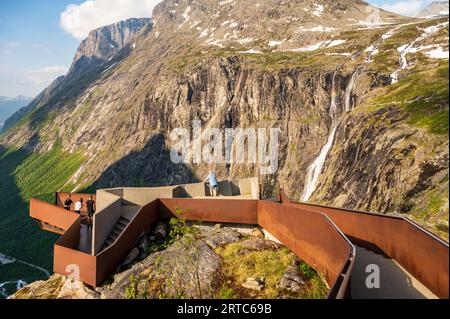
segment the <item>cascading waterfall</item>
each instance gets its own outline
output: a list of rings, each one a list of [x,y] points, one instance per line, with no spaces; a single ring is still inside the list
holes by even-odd
[[[336,71],[333,76],[332,85],[332,93],[330,109],[329,113],[332,120],[331,130],[326,143],[322,148],[319,155],[309,167],[308,166],[305,182],[304,191],[301,200],[304,201],[308,201],[316,189],[316,185],[323,168],[327,156],[333,144],[338,124],[336,100],[335,79]],[[354,87],[358,78],[365,70],[365,66],[358,66],[352,75],[345,91],[344,100],[344,108],[345,112],[351,112],[355,105],[352,100],[351,97]],[[368,56],[365,60],[365,64],[371,63],[373,56],[377,54],[380,44],[386,39],[392,36],[400,27],[396,27],[383,34],[379,43],[373,44],[365,51],[368,52]],[[401,60],[402,67],[406,68],[407,66],[406,56],[402,55]]]
[[[353,108],[353,105],[351,97],[355,83],[360,74],[360,68],[357,68],[355,72],[352,75],[348,85],[345,92],[344,100],[345,110],[346,112],[350,112]]]
[[[332,82],[331,99],[329,111],[329,115],[332,121],[331,126],[331,130],[326,143],[322,148],[318,156],[308,168],[305,180],[304,192],[301,199],[303,201],[307,201],[311,197],[315,190],[318,179],[320,175],[327,156],[333,144],[338,124],[338,115],[336,102],[336,98],[335,79],[337,71],[333,75]]]

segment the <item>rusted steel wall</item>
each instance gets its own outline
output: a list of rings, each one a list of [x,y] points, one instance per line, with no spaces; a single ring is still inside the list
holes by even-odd
[[[72,277],[92,286],[96,286],[97,283],[96,278],[96,261],[97,257],[73,249],[58,245],[54,245],[54,272],[63,275]]]
[[[74,279],[80,280],[90,285],[95,285],[96,271],[96,257],[79,251],[76,249],[80,239],[80,217],[78,216],[77,220],[73,223],[65,233],[57,241],[54,246],[54,272],[67,276],[73,276]]]
[[[449,298],[449,247],[447,243],[415,223],[404,218],[329,207],[291,202],[282,194],[281,200],[287,205],[301,208],[326,214],[354,243],[385,254],[395,260],[426,286],[434,293],[441,298]]]
[[[96,198],[95,194],[85,194],[58,192],[56,194],[56,205],[59,207],[64,207],[64,205],[63,204],[69,194],[72,195],[72,200],[74,203],[78,201],[81,197],[83,200],[84,205],[91,195],[92,196],[95,202]],[[87,212],[87,210],[86,206],[84,206],[81,211],[83,212]],[[72,204],[71,208],[73,211],[74,207]]]
[[[354,254],[354,248],[351,244],[324,215],[318,214],[307,210],[289,206],[270,201],[260,201],[259,205],[258,224],[267,230],[284,244],[300,258],[324,275],[326,280],[331,288],[336,292],[335,283],[348,285],[348,280],[342,281],[341,274],[347,274],[348,267],[352,265]],[[340,292],[339,297],[342,297],[346,287],[339,287]]]
[[[169,218],[177,215],[176,212],[178,206],[183,212],[182,217],[188,220],[202,221],[207,222],[237,223],[246,224],[257,224],[258,218],[258,200],[243,200],[221,199],[185,199],[177,198],[175,199],[160,199],[161,207],[161,218]]]
[[[57,227],[66,230],[79,218],[79,215],[43,201],[32,198],[30,200],[30,217]]]
[[[156,200],[141,208],[141,209],[130,222],[121,234],[113,244],[97,255],[96,268],[96,285],[101,284],[109,275],[115,271],[117,267],[127,255],[132,248],[133,248],[143,232],[159,219],[159,204],[158,200]]]

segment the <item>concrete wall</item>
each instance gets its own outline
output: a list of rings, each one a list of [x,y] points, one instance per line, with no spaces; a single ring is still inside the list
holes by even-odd
[[[239,181],[239,185],[240,193],[242,195],[252,195],[253,200],[254,199],[259,199],[259,182],[257,177],[253,178],[240,179]]]
[[[185,189],[186,193],[187,196],[184,196],[189,198],[196,197],[201,197],[206,196],[206,192],[207,192],[205,183],[195,183],[191,184],[185,184],[180,187],[183,187]]]
[[[97,211],[94,215],[93,222],[92,253],[94,255],[98,253],[106,240],[109,236],[112,230],[120,217],[122,212],[122,200],[120,196],[115,195],[103,190],[99,190],[97,193]]]
[[[241,196],[247,199],[259,199],[259,182],[257,177],[249,178],[237,180],[227,181],[218,181],[219,191],[219,196],[229,197],[236,196]],[[194,183],[192,184],[187,184],[181,185],[175,188],[173,192],[173,197],[180,198],[199,198],[212,196],[209,187],[204,183]]]
[[[173,189],[177,186],[167,186],[165,187],[143,188],[123,188],[123,197],[124,201],[139,206],[144,206],[148,204],[156,199],[161,198],[173,198]]]

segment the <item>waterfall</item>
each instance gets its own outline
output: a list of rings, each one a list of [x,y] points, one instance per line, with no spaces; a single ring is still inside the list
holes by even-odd
[[[326,143],[322,148],[318,156],[308,168],[305,180],[304,191],[301,200],[306,202],[311,197],[315,190],[318,179],[321,173],[327,156],[333,144],[335,136],[337,129],[338,122],[337,118],[338,114],[337,110],[336,99],[335,78],[337,71],[333,75],[332,82],[331,99],[329,111],[329,115],[332,122],[331,126],[331,130]]]
[[[345,110],[346,112],[350,112],[353,108],[353,104],[351,99],[351,95],[353,91],[354,86],[358,77],[360,74],[360,68],[357,68],[353,74],[352,75],[348,85],[345,92],[344,100],[345,106]]]

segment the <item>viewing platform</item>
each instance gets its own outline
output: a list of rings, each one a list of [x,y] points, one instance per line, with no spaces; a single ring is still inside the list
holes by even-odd
[[[148,188],[117,188],[97,190],[95,198],[97,209],[91,226],[86,223],[85,212],[81,215],[64,209],[63,202],[68,193],[55,193],[55,205],[30,198],[30,216],[38,221],[41,228],[62,235],[54,245],[54,272],[64,275],[72,274],[75,267],[81,281],[92,286],[98,286],[113,273],[139,239],[143,231],[158,221],[176,217],[180,208],[184,210],[183,218],[193,221],[259,226],[324,276],[330,288],[328,298],[391,298],[396,296],[400,298],[448,298],[449,279],[448,272],[449,247],[447,243],[408,219],[404,218],[301,203],[291,202],[281,190],[278,200],[260,200],[258,178],[250,178],[219,183],[219,197],[211,197],[208,188],[204,183]],[[370,290],[365,287],[366,265],[370,263],[380,263],[383,288]],[[90,194],[71,194],[74,201],[83,198],[85,202]]]

